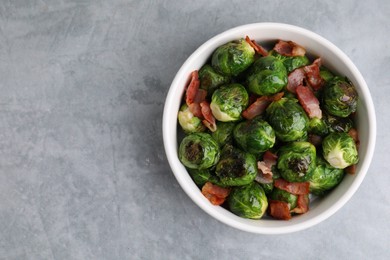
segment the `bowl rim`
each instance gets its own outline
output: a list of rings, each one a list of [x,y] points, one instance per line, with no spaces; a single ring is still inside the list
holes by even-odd
[[[357,190],[366,175],[374,153],[376,137],[376,119],[375,110],[369,89],[363,77],[355,65],[344,52],[328,40],[321,36],[311,31],[298,26],[282,23],[251,23],[232,28],[216,35],[208,40],[196,49],[186,60],[182,65],[175,76],[170,86],[164,105],[162,125],[164,147],[168,162],[175,177],[186,194],[204,211],[219,221],[237,229],[253,233],[264,234],[282,234],[294,232],[306,229],[315,225],[323,221],[328,218],[344,206]],[[231,213],[230,217],[226,216],[226,210],[212,205],[202,196],[198,196],[200,192],[194,193],[192,188],[188,186],[188,176],[182,174],[183,170],[187,172],[185,168],[178,159],[177,152],[177,136],[175,132],[173,139],[170,135],[172,130],[177,131],[170,124],[173,116],[169,109],[177,93],[174,87],[181,78],[189,76],[183,74],[189,67],[199,54],[207,50],[222,38],[248,30],[255,29],[282,29],[303,35],[311,40],[319,41],[341,59],[352,72],[357,81],[364,96],[368,115],[368,123],[369,129],[366,154],[360,168],[359,174],[356,174],[354,179],[351,185],[345,193],[331,206],[312,218],[292,225],[277,227],[279,226],[272,226],[268,227],[251,225],[251,224],[240,222],[240,218]]]

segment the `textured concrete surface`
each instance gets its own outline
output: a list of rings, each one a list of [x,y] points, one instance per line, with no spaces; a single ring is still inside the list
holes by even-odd
[[[390,2],[386,0],[370,1],[324,1],[316,0],[294,1],[199,1],[52,0],[5,0],[0,2],[0,259],[299,259],[390,259],[390,209],[388,153],[389,149],[390,69]],[[161,124],[164,99],[174,75],[186,58],[207,39],[229,28],[251,22],[283,22],[305,27],[327,38],[341,48],[357,65],[369,85],[376,107],[378,122],[378,146],[367,177],[355,195],[344,208],[323,223],[304,231],[287,235],[267,236],[244,233],[220,223],[205,213],[188,198],[177,183],[166,161],[162,144]]]

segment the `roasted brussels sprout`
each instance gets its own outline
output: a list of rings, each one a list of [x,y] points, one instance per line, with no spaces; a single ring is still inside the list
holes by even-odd
[[[247,81],[249,91],[258,95],[271,95],[279,92],[286,86],[287,82],[287,73],[286,69],[281,61],[276,58],[272,56],[265,56],[267,57],[262,57],[255,61],[248,74]]]
[[[333,79],[334,77],[334,75],[330,70],[323,66],[321,66],[320,69],[320,75],[322,79],[326,82],[327,82]]]
[[[205,184],[210,178],[212,176],[210,172],[210,169],[200,169],[202,170],[196,169],[188,169],[188,171],[195,183],[199,186],[201,186]]]
[[[225,75],[230,76],[236,76],[240,73],[247,69],[254,61],[255,50],[251,46],[245,39],[242,39],[238,41],[233,41],[223,45],[217,48],[212,55],[211,61],[211,65],[219,72]]]
[[[330,114],[335,116],[344,117],[348,117],[351,113],[356,111],[358,98],[358,95],[352,83],[348,82],[344,79],[340,77],[336,76],[331,81],[327,82],[323,91],[323,105],[326,111]]]
[[[342,132],[340,133],[332,133],[325,137],[322,143],[323,155],[326,161],[332,166],[339,169],[343,169],[358,162],[358,154],[355,142],[352,137],[346,133]]]
[[[327,114],[325,116],[324,114],[324,119],[328,127],[329,132],[348,132],[353,126],[353,122],[350,118],[346,117],[346,118],[337,117]]]
[[[215,165],[218,161],[220,157],[220,152],[219,147],[216,141],[212,138],[210,134],[204,133],[193,133],[183,138],[181,142],[179,148],[179,158],[182,163],[187,167],[191,169],[206,169]]]
[[[316,117],[309,119],[308,132],[319,136],[325,136],[327,133],[328,135],[328,126],[324,120]]]
[[[322,196],[329,190],[337,186],[342,180],[344,176],[344,169],[338,169],[333,167],[322,158],[318,155],[316,162],[317,166],[313,173],[309,179],[310,185],[310,192],[318,196]]]
[[[233,213],[237,215],[245,218],[256,219],[260,219],[264,214],[268,206],[267,198],[263,189],[259,184],[253,182],[247,185],[233,188],[228,198],[228,205],[230,209]]]
[[[309,65],[310,62],[307,56],[285,56],[280,54],[274,50],[273,50],[268,54],[282,61],[287,71],[288,74],[297,68],[304,66]]]
[[[267,107],[266,112],[267,120],[274,130],[277,138],[285,142],[294,141],[307,136],[307,131],[309,120],[305,112],[302,107],[298,104],[296,99],[287,98],[283,98],[279,100],[273,102]]]
[[[216,178],[209,180],[217,185],[226,186],[238,186],[245,185],[253,181],[257,174],[257,165],[255,156],[249,153],[243,151],[230,145],[226,145],[222,151],[221,158],[216,166],[215,174]]]
[[[212,113],[217,120],[224,122],[236,121],[241,119],[241,114],[243,110],[247,107],[249,99],[248,94],[244,86],[237,83],[232,83],[234,84],[225,85],[216,90],[213,94],[210,106]]]
[[[199,71],[200,88],[204,89],[206,90],[208,95],[211,96],[216,89],[221,86],[230,82],[230,77],[223,75],[219,74],[213,67],[208,64],[205,64]]]
[[[259,183],[260,185],[263,189],[266,195],[270,195],[272,192],[274,188],[274,183],[272,182],[270,183]]]
[[[266,151],[274,146],[275,142],[275,133],[271,126],[265,121],[256,117],[255,119],[251,120],[244,121],[240,123],[235,127],[234,132],[234,139],[240,148],[241,147],[244,151],[251,153],[255,155],[259,155],[261,153]]]
[[[293,142],[281,147],[279,151],[279,156],[277,164],[277,167],[281,175],[286,181],[291,182],[304,182],[308,180],[316,167],[316,149],[311,143],[307,142]]]
[[[272,200],[285,201],[283,202],[289,203],[290,209],[294,209],[297,205],[298,196],[290,193],[289,192],[278,188],[274,188],[270,196],[270,197]]]
[[[211,134],[214,139],[216,140],[220,147],[224,146],[224,145],[232,142],[233,138],[233,131],[236,124],[235,122],[219,122],[218,120],[217,125],[217,130]]]
[[[179,123],[183,130],[183,131],[187,133],[202,132],[205,130],[205,126],[203,124],[201,119],[193,115],[193,114],[189,109],[189,107],[185,104],[183,104],[180,109],[178,113],[178,119]]]

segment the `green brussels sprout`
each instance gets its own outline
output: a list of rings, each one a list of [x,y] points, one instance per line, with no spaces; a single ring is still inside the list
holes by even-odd
[[[286,56],[282,55],[274,50],[273,50],[269,52],[269,55],[273,56],[279,60],[281,60],[283,63],[287,71],[288,74],[297,68],[309,65],[310,62],[307,56]]]
[[[226,145],[222,151],[221,158],[216,166],[215,175],[216,178],[209,180],[215,184],[223,186],[238,186],[245,185],[253,181],[257,174],[257,164],[255,156],[249,153],[243,151],[230,145]]]
[[[323,155],[326,161],[332,166],[339,169],[343,169],[358,162],[358,154],[355,142],[351,136],[344,132],[338,133],[335,132],[330,134],[323,139],[322,145]]]
[[[293,142],[281,147],[279,151],[279,155],[277,165],[278,170],[279,170],[282,177],[289,182],[304,182],[308,180],[316,167],[316,148],[311,143],[307,142]]]
[[[271,199],[274,200],[283,201],[289,204],[290,205],[290,209],[294,209],[297,205],[298,196],[288,192],[288,191],[283,190],[278,188],[274,188],[270,196]]]
[[[271,126],[264,120],[255,118],[256,119],[244,121],[240,123],[235,127],[234,132],[234,139],[240,148],[247,152],[257,155],[261,153],[266,151],[274,146],[275,142],[275,133]]]
[[[270,183],[259,183],[260,185],[263,189],[266,195],[270,195],[272,192],[274,188],[274,183],[272,182]]]
[[[270,56],[265,56],[267,57],[262,57],[255,61],[255,62],[251,68],[247,77],[247,82],[249,91],[254,93],[258,95],[271,95],[279,92],[286,86],[287,82],[287,73],[286,69],[281,61],[274,57]]]
[[[199,71],[200,88],[204,89],[206,90],[208,95],[211,96],[216,89],[221,86],[230,82],[230,78],[227,76],[219,74],[213,67],[208,64],[205,64]]]
[[[192,178],[195,183],[199,186],[203,186],[211,177],[210,169],[188,169],[188,171]]]
[[[224,146],[224,145],[232,142],[233,138],[233,131],[236,124],[235,122],[219,122],[219,121],[216,123],[217,127],[216,131],[212,132],[212,137],[216,140],[220,147]]]
[[[327,114],[324,114],[324,119],[328,127],[329,132],[348,132],[353,126],[353,122],[350,118],[346,117],[347,118],[338,117]]]
[[[348,82],[344,79],[336,76],[331,81],[327,82],[323,91],[323,105],[326,111],[330,114],[336,116],[343,117],[347,117],[353,112],[355,112],[357,107],[358,95],[352,83]]]
[[[245,218],[255,219],[259,219],[263,216],[266,211],[268,204],[267,198],[263,189],[259,184],[253,182],[247,185],[238,187],[234,187],[229,195],[228,200],[228,205],[232,213]]]
[[[319,136],[324,136],[328,134],[328,126],[324,120],[316,117],[309,119],[308,132]]]
[[[183,165],[191,169],[204,169],[209,168],[215,165],[219,161],[220,155],[220,150],[218,145],[216,141],[212,138],[210,134],[204,133],[193,133],[185,137],[184,137],[180,144],[179,149],[179,158]]]
[[[212,113],[217,120],[224,122],[228,122],[240,120],[242,111],[247,107],[249,101],[249,97],[245,87],[237,83],[232,83],[234,84],[225,85],[216,90],[213,94],[210,106]]]
[[[330,70],[323,66],[321,66],[320,69],[320,75],[322,79],[326,82],[327,82],[331,81],[334,77],[334,75]]]
[[[274,130],[277,138],[282,141],[287,142],[291,141],[295,141],[306,136],[307,136],[307,132],[309,120],[305,112],[302,107],[298,104],[296,99],[286,98],[281,99],[270,104],[266,110],[267,120]]]
[[[205,127],[203,124],[201,119],[193,115],[193,114],[189,109],[189,107],[185,104],[183,104],[180,109],[178,113],[178,120],[180,125],[185,133],[190,133],[201,132],[205,131]]]
[[[310,192],[318,196],[322,196],[329,190],[337,186],[342,180],[344,176],[344,169],[338,169],[333,167],[322,158],[318,155],[316,162],[317,166],[312,175],[309,179],[310,185]]]
[[[212,55],[211,62],[212,67],[222,74],[229,76],[236,76],[240,73],[246,70],[254,61],[255,51],[249,43],[244,40],[246,39],[242,39],[238,41],[233,41],[225,44],[217,48]]]

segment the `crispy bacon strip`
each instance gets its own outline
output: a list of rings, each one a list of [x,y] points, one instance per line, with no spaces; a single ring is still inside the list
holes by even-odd
[[[252,40],[251,40],[247,35],[245,39],[247,41],[256,52],[257,53],[263,56],[268,56],[268,54],[267,50],[257,43],[256,41]]]
[[[273,153],[268,150],[264,153],[263,157],[263,161],[268,165],[272,167],[274,165],[276,165],[277,161],[278,158],[276,154]]]
[[[191,77],[190,82],[187,87],[186,94],[186,102],[188,106],[193,103],[194,103],[195,99],[196,99],[197,93],[199,89],[200,84],[198,72],[199,71],[195,70],[191,73]]]
[[[357,150],[358,148],[359,150],[360,142],[357,129],[353,128],[351,128],[348,132],[348,134],[352,137],[356,144]],[[350,166],[345,169],[345,172],[349,174],[355,174],[356,172],[356,164]]]
[[[259,161],[257,164],[259,170],[255,180],[256,181],[260,183],[266,184],[274,182],[273,181],[273,179],[272,166],[277,164],[277,156],[271,152],[270,151],[266,151],[263,156],[263,161]]]
[[[220,187],[220,186],[215,185],[210,182],[206,182],[202,188],[202,194],[214,205],[219,205],[223,204],[223,203],[229,194],[230,193],[230,189]]]
[[[320,119],[322,118],[322,112],[319,105],[320,105],[319,101],[310,88],[301,85],[296,88],[296,93],[298,97],[299,102],[302,106],[310,118],[312,118],[316,117]]]
[[[312,144],[317,147],[321,145],[322,143],[322,137],[318,135],[313,134],[309,134],[308,139],[308,141]]]
[[[309,193],[309,189],[310,183],[308,182],[288,182],[285,180],[281,178],[275,180],[274,185],[275,187],[286,191],[295,195],[302,195],[307,194]]]
[[[257,116],[262,114],[266,109],[271,102],[276,101],[282,98],[284,94],[284,92],[280,92],[272,96],[262,96],[256,99],[256,101],[251,104],[247,109],[242,112],[242,116],[248,120],[252,119]]]
[[[302,214],[306,213],[309,209],[309,198],[307,194],[305,195],[298,195],[297,206],[289,212],[292,212],[290,213]]]
[[[304,67],[303,68],[306,74],[306,78],[309,84],[314,90],[318,90],[324,85],[324,81],[320,75],[320,70],[321,62],[322,64],[321,58],[317,58],[312,64]]]
[[[200,102],[201,112],[204,119],[202,122],[210,131],[215,132],[217,128],[216,124],[216,120],[212,113],[211,109],[210,108],[210,104],[206,101]]]
[[[304,84],[305,77],[305,73],[303,69],[304,68],[298,68],[289,73],[288,78],[288,82],[286,87],[288,91],[292,93],[296,93],[296,88],[299,86]]]
[[[189,108],[189,109],[193,115],[197,117],[202,119],[203,117],[202,110],[201,112],[201,107],[199,103],[192,103],[188,106]]]
[[[356,171],[357,165],[355,164],[350,166],[349,165],[346,169],[345,167],[345,172],[352,175],[356,173]]]
[[[195,103],[200,103],[206,100],[207,92],[206,90],[202,89],[198,89],[198,90],[195,97],[194,102]]]
[[[269,214],[274,218],[283,220],[287,220],[291,219],[291,215],[289,207],[289,205],[287,202],[275,200],[269,200]]]
[[[274,50],[280,54],[286,56],[304,56],[306,52],[305,48],[292,41],[287,41],[279,40],[274,47]]]

